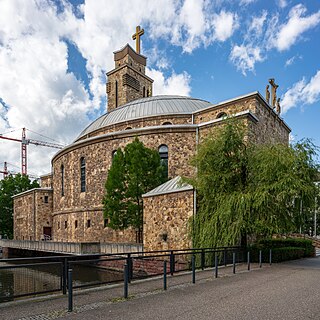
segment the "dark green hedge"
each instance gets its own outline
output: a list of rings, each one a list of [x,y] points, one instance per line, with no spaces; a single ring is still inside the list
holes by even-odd
[[[303,239],[296,239],[290,238],[288,239],[265,239],[261,240],[256,244],[250,247],[249,249],[251,252],[251,259],[253,262],[257,262],[259,258],[259,251],[262,250],[262,262],[269,262],[269,257],[270,249],[272,249],[272,262],[280,262],[289,260],[298,259],[305,257],[312,257],[314,254],[314,248],[311,240]]]

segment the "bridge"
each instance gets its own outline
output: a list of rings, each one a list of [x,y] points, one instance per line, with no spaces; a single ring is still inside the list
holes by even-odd
[[[3,255],[4,258],[9,257],[11,253],[16,252],[22,250],[32,252],[40,252],[58,254],[70,254],[74,255],[93,254],[112,254],[134,252],[142,252],[143,248],[142,244],[114,243],[86,242],[66,242],[44,241],[13,240],[1,239],[0,242],[0,247],[2,247]]]

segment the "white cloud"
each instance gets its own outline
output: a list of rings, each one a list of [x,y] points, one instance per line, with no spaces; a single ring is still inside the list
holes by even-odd
[[[222,11],[218,14],[214,14],[212,24],[214,28],[214,34],[213,38],[219,41],[225,41],[232,36],[233,32],[238,28],[237,15],[233,13],[224,11]]]
[[[255,63],[263,61],[263,58],[261,54],[261,49],[258,47],[254,47],[250,45],[247,46],[243,45],[237,46],[239,45],[235,45],[232,49],[230,56],[230,60],[235,64],[238,70],[240,70],[245,76],[247,71],[251,71],[254,72]]]
[[[62,0],[59,13],[54,2],[49,0],[26,1],[20,0],[1,0],[0,5],[0,62],[0,134],[14,128],[20,128],[13,136],[17,138],[21,138],[21,128],[25,127],[65,143],[70,143],[90,120],[88,114],[96,114],[105,98],[105,72],[114,68],[113,52],[129,42],[132,46],[132,26],[142,24],[151,39],[161,37],[189,52],[202,45],[206,45],[211,41],[212,27],[209,23],[211,15],[206,9],[206,1],[187,0],[182,3],[170,0],[162,0],[161,6],[156,2],[146,0],[136,1],[123,1],[120,7],[118,1],[108,1],[108,6],[96,1],[88,0],[78,8],[84,18],[75,17],[71,4]],[[173,72],[169,77],[165,77],[161,71],[151,70],[151,76],[155,78],[154,94],[173,94],[190,95],[190,76],[186,73],[177,74]],[[50,171],[50,159],[57,150],[29,145],[28,150],[28,170],[40,174]],[[72,42],[86,60],[86,70],[89,80],[89,93],[84,83],[68,70],[68,50],[65,40]],[[0,162],[5,161],[20,166],[20,149],[18,143],[1,141]],[[154,61],[156,68],[165,69],[170,68],[170,61],[160,54]],[[29,138],[44,140],[44,139],[27,132]]]
[[[186,72],[179,74],[174,73],[166,79],[164,75],[161,71],[153,69],[149,69],[151,70],[147,70],[148,76],[154,79],[154,83],[153,94],[156,95],[174,95],[189,96],[191,91],[190,83],[191,79],[190,75]]]
[[[296,83],[283,95],[282,99],[282,103],[283,113],[287,112],[291,108],[296,107],[299,105],[303,106],[304,105],[312,104],[320,100],[320,70],[318,70],[316,74],[311,78],[309,82],[304,78]]]
[[[320,11],[307,15],[307,8],[301,4],[298,4],[289,11],[286,21],[282,23],[280,11],[269,12],[264,10],[259,14],[251,18],[247,28],[245,28],[242,44],[235,44],[231,50],[230,59],[243,74],[249,71],[254,72],[255,64],[265,60],[269,51],[276,49],[281,52],[290,48],[303,36],[305,32],[317,26],[320,22]],[[278,1],[278,5],[282,8],[287,7],[287,1]],[[288,60],[286,66],[291,64],[296,60]]]
[[[256,2],[256,0],[241,0],[240,3],[240,5],[248,5],[252,3]]]
[[[307,10],[302,4],[298,4],[291,9],[289,13],[289,17],[287,22],[279,26],[279,30],[275,35],[274,33],[275,38],[273,44],[277,50],[282,51],[289,49],[293,45],[298,41],[301,35],[308,30],[314,27],[320,23],[320,11],[317,12],[308,16],[304,16]]]
[[[244,42],[240,45],[235,44],[232,48],[229,58],[232,63],[241,71],[244,76],[249,72],[255,72],[255,64],[264,60],[264,55],[265,49],[261,38],[264,32],[265,24],[267,20],[267,13],[264,9],[259,16],[253,16],[250,22],[246,32],[244,36]]]
[[[267,12],[265,9],[261,14],[260,16],[254,16],[249,27],[248,32],[246,35],[247,38],[256,38],[260,36],[263,32],[263,28],[267,18]]]
[[[278,0],[277,3],[280,8],[285,8],[287,5],[287,0]]]
[[[300,59],[301,61],[302,57],[301,55],[297,55],[295,56],[294,56],[286,60],[285,65],[285,67],[289,67],[290,66],[294,63],[296,63],[294,62],[298,59]]]

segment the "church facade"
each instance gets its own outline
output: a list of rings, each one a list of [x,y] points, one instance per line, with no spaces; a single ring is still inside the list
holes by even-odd
[[[82,131],[75,141],[57,153],[52,160],[52,173],[41,177],[41,188],[30,190],[14,197],[14,238],[18,240],[39,240],[46,238],[63,242],[112,242],[133,243],[141,240],[136,230],[115,231],[108,227],[108,220],[103,217],[102,202],[104,194],[104,186],[114,153],[118,148],[122,148],[137,137],[148,147],[158,150],[161,158],[167,163],[169,181],[144,195],[144,213],[143,242],[145,250],[152,250],[186,248],[192,245],[188,235],[188,221],[195,213],[195,191],[189,185],[181,185],[179,181],[181,176],[189,176],[194,173],[194,169],[190,164],[190,160],[196,152],[198,145],[230,116],[241,119],[246,126],[248,133],[248,138],[257,143],[275,142],[288,143],[290,129],[280,116],[280,110],[276,110],[273,101],[271,105],[258,91],[215,104],[199,99],[177,96],[152,96],[152,80],[145,74],[146,58],[140,54],[139,46],[134,50],[127,44],[124,48],[114,53],[115,67],[107,75],[108,112],[94,121]],[[142,30],[137,29],[136,37],[138,41]],[[276,87],[272,94],[274,99]]]

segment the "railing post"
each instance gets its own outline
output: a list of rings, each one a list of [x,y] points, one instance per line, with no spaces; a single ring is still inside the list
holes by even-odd
[[[71,267],[68,271],[68,312],[72,312],[73,310],[73,292],[72,275],[72,271]]]
[[[237,253],[233,252],[233,274],[237,273],[236,272],[236,254]]]
[[[215,253],[215,278],[219,277],[218,276],[218,255],[216,251]]]
[[[272,265],[272,249],[270,249],[269,254],[269,264]]]
[[[227,255],[227,251],[225,247],[224,250],[224,265],[226,266],[227,265],[227,261],[226,257]]]
[[[131,255],[132,254],[128,253],[127,261],[128,269],[128,283],[130,283],[132,278],[133,278],[133,265]]]
[[[167,262],[168,261],[164,260],[163,273],[163,290],[167,290]]]
[[[247,259],[248,271],[250,271],[250,251],[248,251],[247,254]]]
[[[259,253],[259,266],[261,269],[262,265],[262,250],[260,250]]]
[[[173,275],[175,271],[175,261],[174,254],[173,250],[171,250],[170,255],[170,271],[171,275]]]
[[[195,284],[195,257],[196,256],[192,255],[192,283]]]
[[[64,258],[63,261],[63,273],[62,278],[63,276],[63,281],[62,286],[63,294],[66,294],[67,289],[67,285],[68,269],[68,263],[67,258]]]
[[[129,280],[128,277],[129,279],[128,270],[128,266],[126,263],[124,266],[124,298],[127,299],[128,297],[128,284]]]
[[[205,252],[203,248],[201,251],[201,269],[204,270],[205,264]]]

